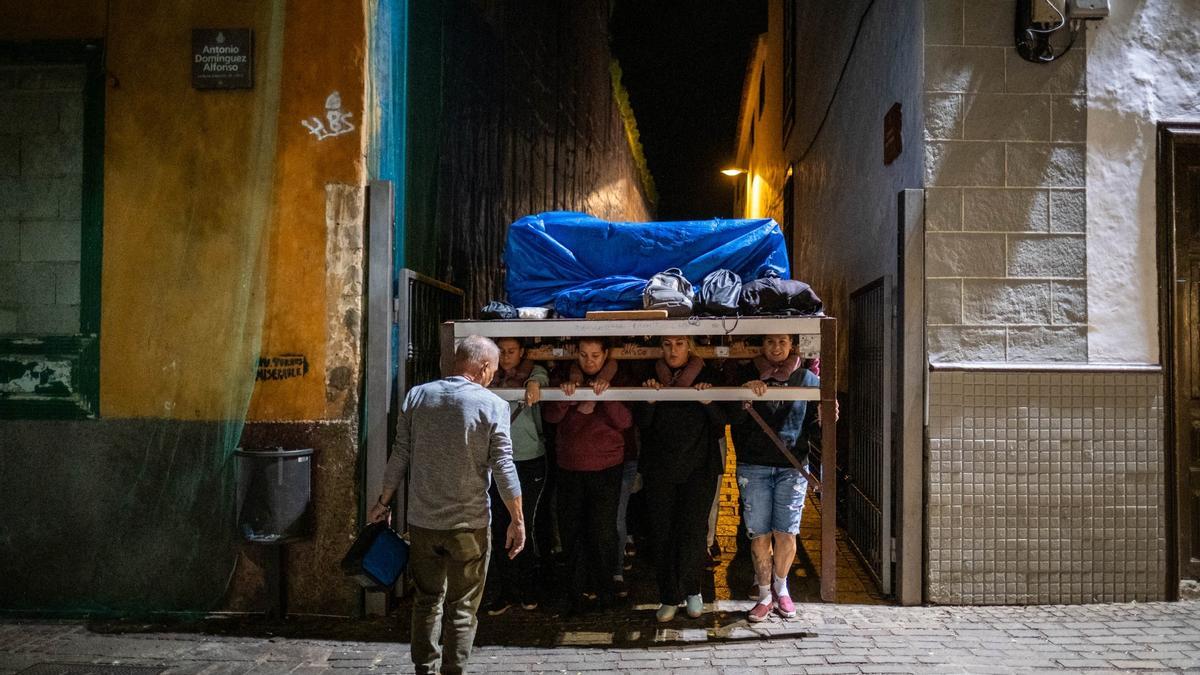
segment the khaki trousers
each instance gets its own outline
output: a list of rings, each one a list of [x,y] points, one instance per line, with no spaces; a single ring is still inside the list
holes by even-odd
[[[482,599],[490,549],[490,534],[488,528],[473,530],[432,530],[410,526],[410,569],[415,587],[412,621],[411,656],[417,673],[444,673],[454,675],[463,672],[470,655],[477,626],[476,615]]]

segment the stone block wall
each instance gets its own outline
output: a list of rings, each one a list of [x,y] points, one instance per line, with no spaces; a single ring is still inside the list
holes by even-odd
[[[929,0],[925,6],[925,151],[929,351],[932,362],[1086,362],[1088,358],[1085,218],[1086,60],[1082,37],[1072,50],[1050,65],[1024,62],[1013,48],[1014,1]]]
[[[1161,599],[1165,594],[1165,521],[1162,375],[1147,366],[1102,370],[1089,363],[1088,251],[1104,222],[1089,235],[1087,181],[1087,51],[1083,34],[1071,50],[1051,64],[1033,64],[1020,59],[1012,42],[1016,0],[925,0],[925,60],[926,310],[928,355],[933,368],[929,381],[925,599],[942,604],[1086,603]]]
[[[0,334],[74,334],[79,332],[82,150],[82,108],[85,73],[84,66],[0,66]]]
[[[1162,406],[1161,374],[1036,372],[932,372],[930,382],[927,530],[928,564],[927,601],[943,604],[1035,604],[1145,601],[1163,599],[1165,589],[1165,501],[1163,493]]]

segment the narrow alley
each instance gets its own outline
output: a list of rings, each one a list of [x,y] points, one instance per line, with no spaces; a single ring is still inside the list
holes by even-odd
[[[1200,672],[1200,14],[1200,3],[1171,0],[308,0],[0,0],[0,675],[327,673],[594,672],[865,673]]]

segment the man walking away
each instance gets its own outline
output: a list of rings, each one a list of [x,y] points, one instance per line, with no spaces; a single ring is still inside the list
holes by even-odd
[[[411,545],[409,562],[416,593],[413,607],[411,653],[417,673],[462,673],[469,658],[477,626],[476,614],[482,599],[490,546],[489,476],[493,476],[511,519],[506,535],[506,548],[511,559],[521,552],[526,538],[520,487],[512,455],[508,404],[486,389],[497,370],[499,350],[490,339],[470,335],[455,350],[454,375],[411,389],[398,417],[395,447],[385,470],[382,492],[368,515],[371,523],[385,519],[398,486],[408,472],[408,522]]]

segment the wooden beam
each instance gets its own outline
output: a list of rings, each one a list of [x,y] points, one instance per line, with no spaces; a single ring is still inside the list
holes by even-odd
[[[573,396],[568,397],[559,388],[542,388],[542,401],[560,401],[746,401],[762,400],[779,401],[818,401],[821,396],[821,390],[815,387],[769,387],[764,395],[758,397],[749,389],[742,387],[715,387],[701,391],[690,388],[671,388],[655,389],[643,387],[613,387],[598,396],[589,388],[579,387]],[[524,388],[498,388],[490,390],[503,399],[511,401],[522,400],[526,394]]]
[[[443,354],[452,350],[453,342],[470,335],[532,339],[535,343],[526,353],[536,360],[566,360],[574,357],[570,344],[540,345],[539,340],[586,337],[625,338],[624,344],[611,349],[610,356],[619,359],[652,359],[661,357],[661,349],[638,343],[639,338],[674,335],[717,336],[732,344],[700,346],[702,358],[752,358],[759,350],[730,336],[795,335],[794,351],[804,356],[818,356],[823,351],[828,352],[822,363],[821,387],[773,387],[760,399],[749,390],[738,387],[717,387],[703,391],[676,388],[657,390],[636,387],[612,388],[599,396],[582,387],[569,399],[559,389],[543,388],[543,401],[760,400],[795,400],[818,401],[823,425],[821,452],[821,550],[820,591],[823,602],[836,602],[837,538],[837,432],[836,409],[837,394],[836,321],[827,317],[744,317],[716,318],[693,317],[685,319],[663,319],[594,321],[567,319],[474,321],[454,321],[443,326]],[[512,388],[492,390],[506,400],[524,399],[524,389]]]
[[[700,345],[695,348],[695,354],[704,360],[721,359],[749,360],[762,353],[761,347],[749,345],[744,341],[735,341],[731,345],[723,346]],[[558,361],[575,360],[577,349],[575,344],[569,342],[559,345],[542,345],[526,348],[526,358],[535,361]],[[662,358],[662,351],[660,347],[631,344],[610,347],[609,358],[616,360],[646,360]],[[819,340],[815,339],[804,345],[804,349],[792,350],[803,358],[813,358],[819,355],[819,351],[807,349]]]
[[[836,329],[835,322],[827,321],[821,324],[821,343],[831,346],[829,358],[822,360],[820,383],[820,411],[822,423],[821,497],[821,552],[820,591],[823,602],[836,602],[837,532],[836,504],[837,500],[837,432],[836,409],[837,383]]]
[[[538,337],[610,337],[633,336],[698,335],[765,335],[770,334],[821,335],[821,324],[830,320],[819,317],[735,317],[719,318],[691,317],[684,319],[667,319],[594,321],[571,319],[493,320],[466,320],[453,322],[455,338],[462,338],[473,334],[492,338],[507,337],[533,338]]]

